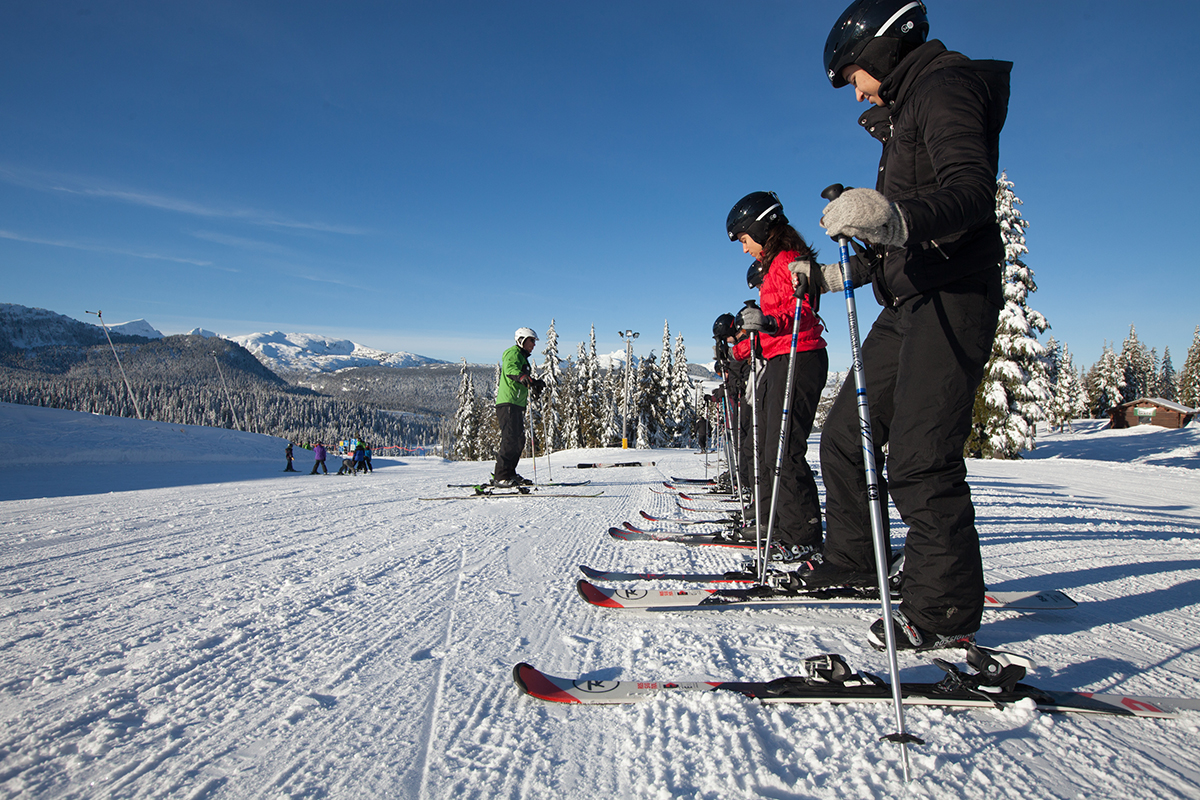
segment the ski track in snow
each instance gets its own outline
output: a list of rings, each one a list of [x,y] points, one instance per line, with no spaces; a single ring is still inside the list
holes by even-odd
[[[705,475],[704,458],[689,451],[574,451],[554,455],[554,479],[591,479],[601,498],[418,501],[487,474],[489,464],[377,459],[374,475],[311,477],[300,449],[297,475],[282,475],[281,441],[254,436],[265,455],[215,470],[212,456],[239,435],[213,431],[215,453],[206,453],[202,429],[187,429],[190,457],[105,466],[106,478],[64,467],[50,497],[40,497],[27,463],[6,467],[0,515],[0,794],[11,797],[135,798],[664,798],[1047,797],[1193,798],[1200,794],[1200,711],[1162,720],[1043,715],[1022,706],[999,711],[906,710],[907,728],[927,742],[910,748],[915,781],[903,787],[898,749],[877,739],[895,728],[891,706],[760,706],[733,695],[666,696],[632,707],[561,707],[522,696],[510,680],[513,664],[526,660],[547,672],[603,679],[764,679],[786,674],[805,656],[840,651],[854,667],[886,675],[886,657],[866,647],[864,633],[878,611],[867,606],[626,613],[587,606],[575,593],[578,568],[710,571],[738,565],[740,553],[665,544],[613,542],[604,532],[640,510],[684,519],[672,496],[650,491],[671,475]],[[1191,433],[1169,467],[1070,457],[970,463],[987,579],[993,590],[1061,588],[1081,603],[1072,612],[988,612],[979,636],[982,643],[1029,653],[1041,664],[1028,682],[1054,688],[1200,697],[1200,465],[1193,456],[1200,434]],[[82,414],[70,435],[91,453],[113,446],[111,419],[92,443]],[[905,679],[934,681],[939,673],[925,657],[900,656]],[[574,471],[568,463],[654,460],[656,467]],[[152,424],[120,420],[130,438]],[[12,435],[0,404],[0,447]],[[894,543],[904,533],[893,512]]]

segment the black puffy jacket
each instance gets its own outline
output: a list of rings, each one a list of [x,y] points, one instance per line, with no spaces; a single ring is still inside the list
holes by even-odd
[[[858,122],[883,144],[876,189],[901,207],[909,227],[908,244],[887,249],[875,248],[860,266],[869,269],[877,297],[883,305],[897,305],[914,296],[984,270],[998,270],[1005,254],[995,213],[1000,133],[1007,115],[1011,62],[975,61],[947,49],[940,41],[931,40],[910,53],[882,82],[879,94],[888,105],[869,109]]]

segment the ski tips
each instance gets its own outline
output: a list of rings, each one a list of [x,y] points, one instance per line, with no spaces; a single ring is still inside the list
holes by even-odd
[[[547,676],[529,664],[522,662],[513,667],[513,680],[523,693],[549,702],[566,703],[579,703],[580,701],[561,689]]]
[[[610,596],[586,580],[581,578],[576,585],[577,590],[581,597],[588,603],[596,606],[612,608],[623,608],[624,606],[617,602]]]

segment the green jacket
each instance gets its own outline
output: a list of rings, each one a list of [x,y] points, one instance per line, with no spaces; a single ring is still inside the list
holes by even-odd
[[[528,356],[520,345],[513,345],[504,352],[501,363],[501,373],[496,396],[496,405],[511,404],[523,407],[527,406],[529,388],[515,379],[519,376],[530,373]]]

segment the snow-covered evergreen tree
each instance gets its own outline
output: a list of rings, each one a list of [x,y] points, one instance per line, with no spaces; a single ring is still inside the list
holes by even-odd
[[[578,364],[584,360],[585,356],[584,344],[580,342],[577,347],[576,362],[573,364],[568,360],[568,372],[574,379],[565,382],[564,400],[563,431],[563,446],[568,449],[576,449],[582,447],[582,425],[580,413],[580,403],[578,398],[579,384],[578,380],[579,370]]]
[[[1034,447],[1036,422],[1046,417],[1046,408],[1053,396],[1044,361],[1046,349],[1036,338],[1037,333],[1045,331],[1049,326],[1043,315],[1029,307],[1028,296],[1037,289],[1032,270],[1021,259],[1028,251],[1025,241],[1025,229],[1028,225],[1017,207],[1022,202],[1012,191],[1013,184],[1003,172],[998,182],[996,212],[1005,246],[1004,277],[1005,306],[1001,311],[996,337],[984,377],[976,396],[971,434],[966,445],[966,452],[974,457],[1017,458],[1020,452]]]
[[[664,425],[666,399],[661,392],[662,382],[657,357],[652,352],[639,361],[635,380],[638,428],[637,437],[637,447],[662,447],[669,441],[669,434]]]
[[[575,399],[579,418],[579,438],[581,447],[603,447],[603,422],[599,412],[601,407],[601,384],[596,346],[595,329],[594,324],[591,329],[590,342],[587,349],[581,343],[577,367]]]
[[[1062,356],[1062,351],[1063,347],[1052,334],[1048,338],[1045,344],[1045,354],[1042,359],[1045,363],[1047,381],[1053,386],[1057,383],[1059,366]]]
[[[1131,324],[1129,334],[1123,343],[1121,352],[1118,359],[1124,382],[1120,402],[1128,402],[1153,395],[1156,376],[1156,368],[1149,350],[1138,339],[1134,325]]]
[[[1070,430],[1071,420],[1084,417],[1087,413],[1087,399],[1080,376],[1076,370],[1068,347],[1061,346],[1057,360],[1057,380],[1054,385],[1054,396],[1049,408],[1048,422],[1052,430]]]
[[[544,441],[543,446],[552,452],[562,447],[562,410],[560,386],[562,382],[562,374],[558,349],[558,338],[554,319],[552,319],[546,335],[545,346],[542,351],[544,358],[540,378],[545,381],[546,387],[539,402],[540,422]]]
[[[1197,326],[1194,332],[1194,337],[1186,356],[1184,364],[1179,374],[1176,402],[1190,408],[1200,407],[1200,326]]]
[[[457,408],[453,420],[452,432],[453,450],[449,457],[455,460],[479,460],[483,457],[480,452],[482,419],[480,405],[474,389],[472,377],[464,358],[460,373],[461,379],[457,397]]]
[[[697,420],[696,397],[695,387],[688,372],[688,366],[684,341],[681,334],[676,336],[673,363],[673,372],[669,402],[670,413],[676,425],[675,445],[689,447],[695,445],[694,436],[695,424]]]
[[[1172,363],[1168,346],[1164,348],[1164,352],[1157,380],[1157,396],[1163,399],[1174,401],[1178,397],[1177,386],[1177,377]]]
[[[659,422],[659,439],[665,445],[673,443],[680,432],[673,414],[674,407],[671,402],[673,373],[671,342],[669,326],[669,321],[664,320],[664,324],[661,354],[657,367],[658,386],[657,391],[658,395],[663,398],[663,405]]]
[[[1106,416],[1111,408],[1121,403],[1121,391],[1124,387],[1124,376],[1117,354],[1106,340],[1100,360],[1089,371],[1086,378],[1089,412],[1093,418],[1101,418]]]

